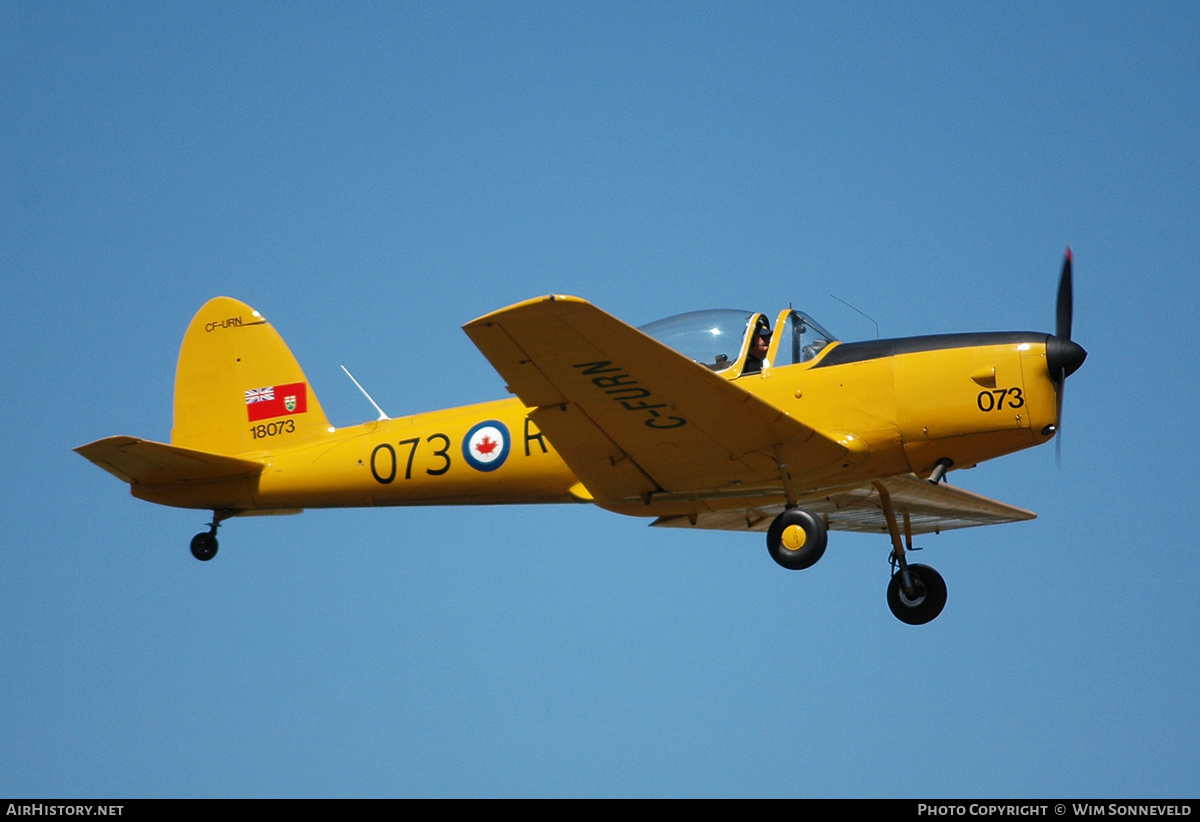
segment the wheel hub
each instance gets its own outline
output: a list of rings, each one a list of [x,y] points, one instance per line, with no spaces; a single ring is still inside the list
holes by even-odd
[[[781,536],[781,541],[784,548],[789,551],[797,551],[804,547],[807,540],[807,534],[804,528],[798,525],[793,524],[786,527]]]
[[[926,588],[918,582],[914,585],[910,596],[902,587],[899,590],[899,597],[902,603],[908,607],[917,607],[926,599]]]

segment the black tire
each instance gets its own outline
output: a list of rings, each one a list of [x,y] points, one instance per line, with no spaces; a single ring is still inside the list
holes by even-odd
[[[781,566],[790,570],[799,570],[809,568],[821,558],[827,546],[828,536],[825,524],[819,517],[808,511],[798,508],[790,508],[781,513],[771,525],[767,533],[767,545],[772,559]],[[788,547],[785,543],[785,534],[791,526],[797,526],[802,529],[803,539],[801,546]],[[800,531],[792,534],[799,535]]]
[[[218,542],[214,534],[203,532],[194,536],[190,543],[191,552],[196,559],[202,561],[209,561],[217,554],[218,548]]]
[[[947,600],[947,590],[945,582],[939,573],[931,567],[919,563],[907,566],[914,585],[914,593],[911,598],[903,592],[900,572],[893,575],[887,588],[887,598],[889,607],[896,618],[907,624],[914,625],[926,624],[934,619],[942,612]]]

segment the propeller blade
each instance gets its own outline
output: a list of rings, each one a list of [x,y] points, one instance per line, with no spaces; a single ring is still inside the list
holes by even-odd
[[[1081,366],[1088,353],[1071,339],[1073,313],[1072,252],[1068,245],[1065,253],[1058,291],[1056,309],[1056,329],[1054,337],[1047,339],[1047,364],[1056,389],[1056,463],[1061,467],[1062,433],[1062,419],[1066,378]]]
[[[1067,340],[1071,340],[1073,306],[1072,269],[1072,252],[1067,246],[1058,290],[1056,313],[1056,327],[1055,336]]]
[[[1066,373],[1062,371],[1056,389],[1056,420],[1057,430],[1055,438],[1055,446],[1056,466],[1061,469],[1062,446],[1063,410]]]

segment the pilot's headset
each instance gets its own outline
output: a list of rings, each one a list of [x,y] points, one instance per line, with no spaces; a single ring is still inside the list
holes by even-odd
[[[756,325],[754,333],[755,336],[763,336],[770,337],[773,333],[768,320],[765,316],[759,316]]]

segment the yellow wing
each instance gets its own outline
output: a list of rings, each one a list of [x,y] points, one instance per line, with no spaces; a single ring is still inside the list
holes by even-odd
[[[807,473],[846,459],[848,447],[791,418],[772,405],[577,297],[549,296],[513,305],[468,323],[463,329],[523,402],[535,409],[530,415],[597,502],[618,502],[663,492],[697,494],[765,484],[781,487],[781,463],[803,464]]]
[[[897,475],[881,481],[888,491],[903,532],[903,518],[907,513],[912,534],[921,534],[977,526],[1029,520],[1036,518],[1035,513],[944,484],[934,485],[913,475]],[[799,498],[800,506],[826,519],[829,529],[869,533],[887,533],[888,528],[878,491],[870,483],[829,489]],[[743,531],[766,531],[774,518],[783,510],[783,506],[749,506],[745,508],[699,514],[694,521],[684,516],[660,518],[651,524],[658,526]]]

